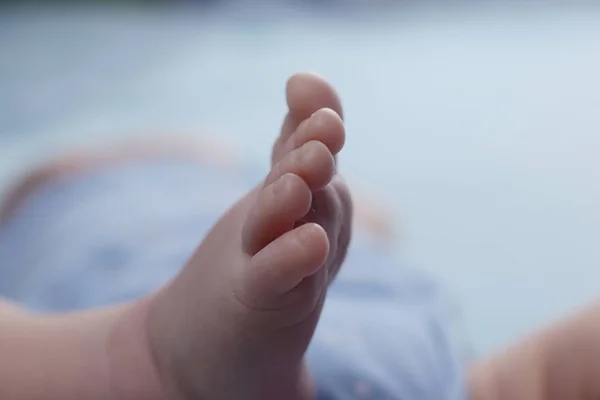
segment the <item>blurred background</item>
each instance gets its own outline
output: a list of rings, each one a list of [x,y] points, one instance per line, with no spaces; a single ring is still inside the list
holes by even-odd
[[[272,1],[140,2],[74,2],[52,3],[3,2],[0,6],[0,186],[32,162],[77,147],[167,132],[205,134],[233,144],[266,168],[269,150],[285,111],[284,82],[295,71],[312,70],[327,76],[338,88],[346,109],[348,141],[340,166],[351,182],[370,191],[392,207],[402,234],[396,246],[399,257],[440,277],[460,299],[467,333],[478,352],[488,352],[600,294],[600,7],[576,2],[552,2],[496,4],[395,1]]]

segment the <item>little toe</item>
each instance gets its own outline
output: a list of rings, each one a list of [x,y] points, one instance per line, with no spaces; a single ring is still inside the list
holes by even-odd
[[[310,209],[312,200],[312,194],[306,182],[296,174],[288,173],[278,178],[275,182],[265,186],[259,193],[256,201],[249,213],[242,230],[242,240],[244,251],[252,256],[281,235],[292,229],[297,221],[307,214]]]
[[[318,141],[309,141],[297,149],[291,151],[279,162],[273,168],[265,180],[265,185],[269,185],[280,177],[287,173],[292,173],[301,177],[313,192],[323,188],[330,182],[334,175],[335,171],[335,162],[334,157],[329,150],[326,145]]]

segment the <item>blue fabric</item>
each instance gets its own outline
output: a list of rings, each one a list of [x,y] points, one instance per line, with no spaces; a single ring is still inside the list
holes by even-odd
[[[165,158],[159,160],[116,166],[47,184],[27,199],[0,233],[0,293],[38,311],[66,311],[104,305],[140,297],[156,288],[172,277],[185,262],[206,232],[227,207],[261,179],[261,171],[251,168],[219,168]],[[463,372],[465,353],[457,316],[450,299],[433,279],[416,270],[402,266],[365,234],[356,232],[347,260],[330,291],[321,320],[306,357],[317,382],[320,400],[364,399],[449,400],[464,399]]]

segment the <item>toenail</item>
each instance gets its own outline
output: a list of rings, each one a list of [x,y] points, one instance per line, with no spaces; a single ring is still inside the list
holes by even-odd
[[[301,146],[298,150],[300,150],[296,153],[297,161],[303,163],[310,161],[312,158],[312,153],[315,151],[319,151],[321,147],[327,147],[320,142],[316,140],[312,140],[307,142]]]
[[[291,184],[292,183],[294,174],[290,173],[286,173],[277,179],[272,185],[271,189],[274,196],[277,197],[283,193],[287,192],[288,188]]]
[[[321,115],[325,116],[326,115],[332,115],[332,114],[337,117],[339,117],[339,115],[336,111],[332,109],[327,107],[323,107],[311,115],[311,119],[314,116]]]
[[[324,234],[324,230],[321,226],[316,223],[307,223],[302,226],[297,232],[297,240],[299,244],[305,248],[310,249],[314,248],[317,240]]]
[[[310,116],[309,121],[315,119],[315,117],[317,117],[321,114],[323,114],[323,110],[327,110],[324,108],[322,108],[316,111]]]
[[[337,129],[337,121],[341,119],[338,114],[333,110],[329,108],[321,108],[311,116],[311,117],[308,121],[310,130],[328,130]]]

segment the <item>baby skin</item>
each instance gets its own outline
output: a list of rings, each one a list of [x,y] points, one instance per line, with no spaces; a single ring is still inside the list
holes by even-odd
[[[0,397],[4,399],[260,399],[312,400],[316,392],[304,362],[304,356],[317,324],[329,285],[343,262],[350,239],[352,208],[350,195],[343,181],[336,173],[336,156],[344,146],[345,134],[339,97],[327,82],[313,74],[297,74],[288,81],[286,92],[289,111],[272,151],[272,167],[263,182],[232,206],[206,236],[179,275],[155,293],[139,301],[111,308],[67,315],[43,316],[29,314],[15,307],[0,306],[0,355],[11,363],[0,363]]]
[[[228,400],[311,400],[316,393],[303,359],[319,318],[329,283],[333,280],[345,256],[350,237],[352,206],[345,184],[335,173],[335,156],[343,148],[345,136],[339,99],[328,83],[314,75],[302,74],[291,77],[287,87],[288,114],[272,152],[272,168],[265,180],[233,206],[215,225],[178,276],[158,291],[138,301],[108,308],[60,315],[34,315],[0,300],[0,400]],[[600,350],[600,302],[528,338],[494,356],[471,365],[468,380],[469,400],[542,400],[559,399],[590,400],[599,398]],[[33,177],[33,183],[52,178],[59,170]],[[26,190],[17,192],[16,198],[25,196]],[[19,203],[8,201],[10,209]]]
[[[181,274],[155,297],[148,318],[149,340],[170,398],[233,399],[312,399],[315,392],[302,358],[315,329],[325,299],[327,286],[334,277],[344,258],[350,237],[351,200],[343,181],[336,175],[335,156],[344,146],[344,129],[339,102],[333,90],[320,78],[310,75],[296,75],[287,84],[288,114],[272,152],[272,168],[263,182],[234,205],[217,223],[198,248]]]

